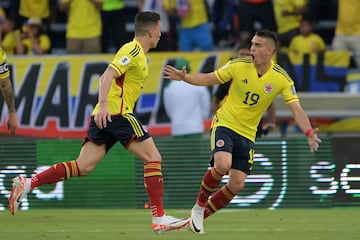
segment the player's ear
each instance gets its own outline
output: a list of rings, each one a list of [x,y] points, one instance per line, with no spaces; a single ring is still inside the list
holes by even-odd
[[[268,46],[268,51],[269,55],[273,55],[275,53],[276,49],[275,47],[270,46],[269,48]]]
[[[148,33],[148,35],[150,38],[153,37],[155,29],[154,31],[154,28],[149,28]]]

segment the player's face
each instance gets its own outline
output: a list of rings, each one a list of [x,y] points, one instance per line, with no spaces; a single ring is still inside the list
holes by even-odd
[[[268,56],[270,56],[270,60],[271,58],[273,49],[271,47],[269,41],[265,38],[257,36],[254,36],[251,42],[250,54],[253,58],[253,62],[256,64],[262,64],[269,60]]]
[[[161,35],[161,23],[162,22],[158,21],[157,25],[154,27],[150,29],[150,33],[152,46],[150,47],[154,48],[156,47],[160,39]]]

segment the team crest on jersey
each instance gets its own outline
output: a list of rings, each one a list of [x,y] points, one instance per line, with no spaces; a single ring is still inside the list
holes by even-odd
[[[266,93],[271,93],[273,90],[273,85],[271,84],[266,84],[264,87],[265,94]]]
[[[119,61],[120,65],[124,66],[130,63],[130,59],[126,56],[123,56]]]
[[[225,143],[224,140],[220,139],[218,141],[217,139],[216,146],[219,147],[223,147]]]

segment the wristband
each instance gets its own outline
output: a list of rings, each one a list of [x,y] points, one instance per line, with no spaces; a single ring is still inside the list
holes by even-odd
[[[311,128],[309,129],[305,132],[306,137],[307,136],[308,137],[312,135],[313,131],[313,129]]]

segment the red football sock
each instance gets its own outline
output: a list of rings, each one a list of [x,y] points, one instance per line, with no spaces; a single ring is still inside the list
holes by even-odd
[[[77,161],[73,160],[72,161],[59,163],[56,164],[44,171],[32,177],[31,182],[31,189],[40,186],[44,184],[50,184],[66,180],[71,177],[73,177],[80,176],[80,172],[76,162]]]
[[[165,214],[163,206],[163,179],[161,169],[161,162],[149,162],[145,164],[144,165],[144,184],[149,198],[151,210],[152,210],[152,215],[155,217],[160,217],[164,215]]]
[[[220,183],[223,176],[224,175],[219,174],[213,166],[212,168],[205,173],[203,177],[197,200],[198,205],[203,207],[205,206],[207,202],[209,197],[216,189]]]
[[[205,209],[204,215],[204,219],[205,219],[212,214],[223,208],[228,205],[229,202],[233,199],[236,194],[232,193],[228,187],[229,186],[225,185],[215,193],[207,203]]]

